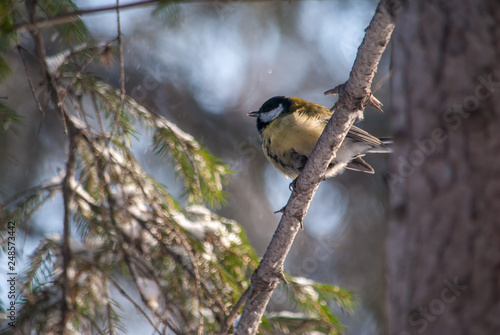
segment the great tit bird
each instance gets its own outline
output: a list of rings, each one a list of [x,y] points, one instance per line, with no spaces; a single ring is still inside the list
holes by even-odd
[[[261,136],[263,152],[269,161],[282,173],[295,180],[304,167],[327,123],[333,114],[329,108],[294,97],[276,96],[266,101],[258,111],[253,111],[246,115],[257,118],[257,128]],[[391,142],[376,138],[367,132],[353,125],[337,152],[335,157],[328,167],[325,176],[327,178],[332,177],[342,172],[346,169],[368,173],[374,173],[374,169],[360,157],[368,153],[387,153],[392,152],[388,146]]]

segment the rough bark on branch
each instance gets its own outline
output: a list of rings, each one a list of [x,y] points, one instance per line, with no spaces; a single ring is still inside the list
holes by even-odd
[[[339,94],[339,99],[333,108],[335,113],[328,123],[304,169],[299,176],[276,231],[260,264],[252,276],[251,292],[247,301],[242,315],[235,330],[235,334],[253,334],[257,332],[260,321],[269,300],[280,279],[282,279],[283,264],[313,197],[324,175],[325,171],[355,120],[362,117],[363,110],[369,103],[376,104],[376,99],[372,99],[370,87],[382,54],[387,46],[394,28],[393,15],[393,6],[391,2],[382,0],[379,4],[373,18],[368,27],[363,41],[359,48],[355,62],[347,82],[327,92]]]

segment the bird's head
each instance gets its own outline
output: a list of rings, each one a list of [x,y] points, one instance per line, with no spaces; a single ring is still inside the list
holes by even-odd
[[[293,111],[290,110],[293,103],[293,98],[286,97],[282,96],[276,96],[268,100],[262,105],[258,111],[254,111],[246,114],[247,116],[256,117],[257,119],[257,127],[260,133],[265,129],[265,127],[275,120]]]

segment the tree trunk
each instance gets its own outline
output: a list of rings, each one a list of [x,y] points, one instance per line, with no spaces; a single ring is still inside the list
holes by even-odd
[[[403,335],[414,334],[500,334],[500,48],[500,7],[495,0],[430,1],[403,1],[397,16],[393,42],[393,126],[395,141],[395,151],[391,159],[391,172],[386,176],[391,189],[392,218],[389,225],[387,250],[388,254],[390,319],[391,334]]]

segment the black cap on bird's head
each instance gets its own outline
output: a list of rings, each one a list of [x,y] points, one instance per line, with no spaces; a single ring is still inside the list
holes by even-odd
[[[262,105],[258,111],[254,111],[247,113],[247,116],[257,117],[257,127],[259,132],[262,132],[265,127],[282,114],[288,112],[291,104],[290,98],[283,96],[276,96],[268,100]]]

